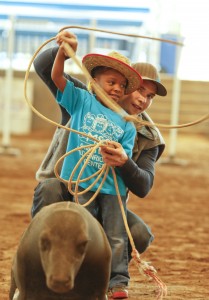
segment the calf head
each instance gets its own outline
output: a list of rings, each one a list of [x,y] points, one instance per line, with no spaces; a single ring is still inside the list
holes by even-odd
[[[41,261],[46,278],[46,284],[48,288],[57,293],[65,293],[74,288],[74,281],[85,257],[86,249],[88,245],[88,229],[87,224],[79,213],[69,210],[64,211],[57,211],[50,215],[46,220],[44,228],[39,237],[39,245]]]

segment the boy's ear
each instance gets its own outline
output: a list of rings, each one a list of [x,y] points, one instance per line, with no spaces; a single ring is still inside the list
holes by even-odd
[[[91,82],[88,82],[87,86],[87,90],[90,91],[92,91],[92,86]]]
[[[87,85],[87,90],[89,91],[93,91],[93,86],[91,82],[89,81]],[[93,78],[94,81],[97,81],[96,78]]]

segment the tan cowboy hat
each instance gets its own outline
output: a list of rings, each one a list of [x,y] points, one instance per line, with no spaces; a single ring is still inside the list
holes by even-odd
[[[142,82],[142,79],[140,75],[136,70],[131,67],[131,64],[128,58],[119,53],[115,51],[113,51],[107,55],[97,54],[96,53],[88,54],[87,55],[83,57],[82,62],[90,74],[92,74],[92,70],[96,67],[102,66],[111,68],[116,70],[122,74],[123,75],[124,75],[127,80],[127,86],[125,92],[125,94],[129,94],[133,92],[138,89]]]
[[[148,63],[135,63],[131,66],[138,72],[139,72],[143,80],[148,80],[153,82],[156,84],[157,90],[156,94],[161,96],[165,96],[167,95],[167,91],[165,87],[164,87],[162,83],[160,83],[160,78],[159,74],[157,70],[152,64]]]

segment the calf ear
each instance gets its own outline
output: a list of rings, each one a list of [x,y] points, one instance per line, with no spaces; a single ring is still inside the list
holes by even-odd
[[[39,239],[39,247],[42,252],[45,252],[50,250],[51,248],[51,240],[49,232],[45,232],[47,231],[43,232],[42,232]]]

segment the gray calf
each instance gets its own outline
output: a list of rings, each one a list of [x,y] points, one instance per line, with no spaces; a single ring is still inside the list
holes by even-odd
[[[13,299],[16,288],[19,292],[16,299],[19,300],[106,300],[105,296],[108,286],[111,264],[111,250],[105,234],[100,224],[85,208],[78,204],[70,202],[61,202],[44,207],[33,219],[23,235],[20,242],[12,265],[10,295],[10,300]]]

